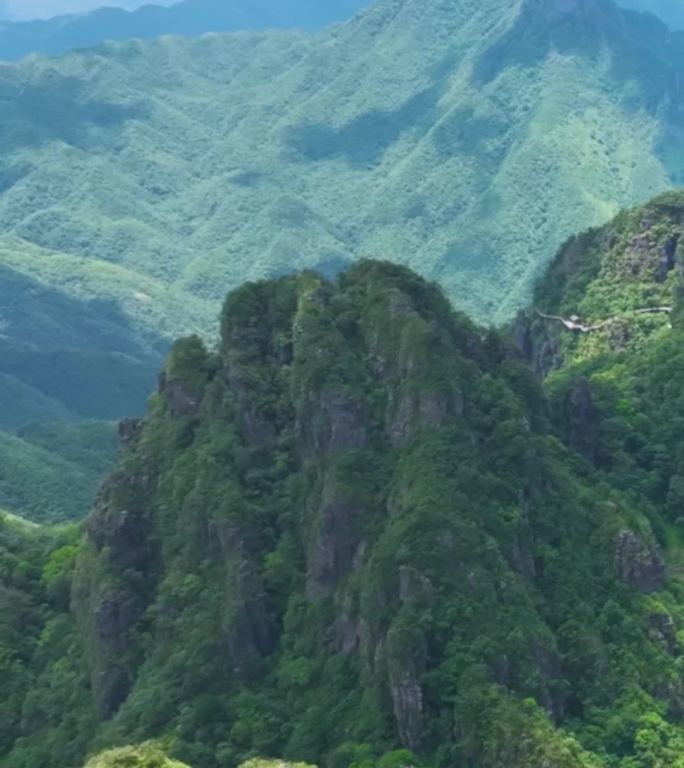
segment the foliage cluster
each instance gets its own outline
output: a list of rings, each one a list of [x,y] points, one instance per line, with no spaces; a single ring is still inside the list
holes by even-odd
[[[136,747],[126,747],[103,752],[89,760],[84,768],[187,768],[189,767],[177,761],[170,759],[160,747],[153,743],[146,743]]]

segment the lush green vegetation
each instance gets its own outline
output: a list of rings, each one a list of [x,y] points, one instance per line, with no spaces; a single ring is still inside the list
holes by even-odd
[[[159,364],[166,342],[155,332],[134,332],[124,314],[111,302],[85,300],[78,294],[84,284],[64,271],[61,278],[70,283],[70,292],[48,284],[33,261],[34,250],[0,246],[10,265],[0,268],[0,504],[35,521],[51,521],[84,518],[93,501],[98,486],[116,454],[115,426],[110,420],[141,413],[146,398],[154,385],[153,368]],[[59,271],[58,261],[45,265],[47,270]]]
[[[568,395],[580,378],[588,381],[597,416],[591,435],[596,466],[615,483],[666,511],[665,524],[679,526],[684,520],[684,460],[680,440],[684,402],[679,384],[684,374],[684,328],[681,308],[682,278],[682,250],[684,246],[684,193],[668,193],[645,207],[623,213],[609,225],[572,240],[562,249],[544,281],[540,283],[534,301],[545,314],[580,315],[589,325],[612,318],[604,327],[587,334],[570,334],[559,323],[531,315],[534,353],[538,369],[551,368],[547,387],[556,421],[562,428]],[[672,307],[672,312],[639,313],[639,309]]]
[[[189,768],[183,764],[169,758],[161,748],[149,742],[138,747],[126,747],[108,751],[96,756],[89,760],[85,768]]]
[[[189,768],[185,765],[169,758],[162,746],[152,742],[148,742],[137,747],[125,747],[104,752],[92,758],[84,768]],[[302,763],[290,763],[280,760],[273,760],[254,758],[244,763],[240,768],[316,768]]]
[[[42,425],[29,425],[16,434],[0,433],[0,505],[35,522],[60,522],[85,518],[91,507],[101,482],[110,470],[118,452],[118,442],[114,424],[99,422],[61,423]]]
[[[30,706],[31,692],[38,666],[36,662],[51,652],[58,658],[64,651],[64,645],[47,649],[56,629],[67,620],[63,613],[68,610],[70,584],[79,535],[76,529],[43,529],[29,524],[4,512],[0,512],[0,677],[3,695],[0,704],[0,743],[7,744],[13,739],[27,706]]]
[[[66,768],[113,746],[161,738],[169,754],[195,768],[230,767],[257,756],[277,755],[331,768],[479,766],[485,768],[649,768],[678,766],[684,744],[681,628],[684,624],[677,426],[684,417],[678,360],[682,344],[665,344],[679,333],[680,251],[668,245],[684,220],[684,198],[673,194],[568,244],[537,291],[536,305],[545,313],[601,309],[634,321],[635,333],[617,349],[609,331],[573,336],[557,321],[521,317],[515,335],[536,361],[555,343],[548,398],[506,335],[480,329],[452,309],[439,289],[402,267],[363,261],[331,282],[311,272],[246,285],[230,295],[221,316],[221,341],[214,351],[194,335],[174,345],[146,417],[84,527],[82,540],[52,541],[50,531],[14,526],[7,558],[13,602],[6,613],[8,659],[15,653],[17,620],[31,638],[6,689],[11,705],[0,739],[1,768]],[[644,296],[671,301],[675,311],[649,320],[633,313]],[[151,746],[106,754],[101,760],[119,759],[165,761]],[[631,372],[619,398],[608,398],[617,363]],[[649,426],[637,412],[650,401]],[[608,308],[597,299],[612,284]],[[663,360],[658,372],[643,361]],[[575,386],[583,371],[588,389]]]
[[[684,46],[661,28],[651,29],[607,3],[562,5],[568,12],[535,14],[524,0],[451,3],[380,1],[351,22],[314,36],[278,31],[183,40],[131,41],[53,60],[35,59],[0,69],[5,107],[0,135],[5,149],[0,164],[0,227],[12,238],[1,261],[11,266],[31,260],[26,272],[71,294],[115,301],[136,326],[202,328],[210,325],[224,292],[246,280],[269,277],[301,266],[334,270],[359,255],[406,260],[419,272],[440,280],[452,298],[480,318],[507,317],[522,303],[535,277],[565,237],[590,224],[604,221],[626,204],[649,197],[680,179],[679,92],[669,87]],[[163,301],[176,301],[180,314],[172,314]],[[392,61],[392,84],[386,84],[386,62]]]
[[[1,138],[0,175],[0,426],[14,437],[25,423],[115,419],[140,413],[171,338],[196,333],[213,344],[217,312],[225,292],[247,280],[270,278],[306,266],[331,275],[360,256],[401,261],[440,283],[460,308],[485,321],[508,319],[527,298],[532,282],[566,236],[682,180],[681,94],[676,74],[684,52],[684,43],[659,26],[622,13],[610,3],[547,3],[542,14],[526,1],[472,0],[457,3],[381,0],[350,22],[316,34],[284,30],[180,40],[129,41],[50,60],[38,57],[0,66]],[[165,19],[196,10],[195,1],[162,12]],[[274,5],[249,3],[248,8],[268,14]],[[24,495],[20,487],[4,497],[7,504]],[[330,3],[314,3],[320,14],[335,11]],[[141,20],[156,12],[146,10],[124,18]],[[288,14],[312,9],[287,3]]]

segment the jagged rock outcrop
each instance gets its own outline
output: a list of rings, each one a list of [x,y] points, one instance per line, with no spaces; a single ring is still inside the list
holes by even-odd
[[[298,422],[301,451],[304,458],[319,458],[329,453],[362,448],[368,444],[368,417],[359,396],[332,389],[327,389],[321,392],[305,395],[299,409]]]
[[[166,375],[162,374],[159,384],[159,391],[164,397],[168,405],[169,413],[174,417],[187,417],[196,415],[200,404],[200,397],[191,391],[180,381],[169,379]]]
[[[595,404],[589,381],[584,377],[577,377],[572,383],[565,397],[564,410],[565,427],[568,443],[572,449],[592,464],[596,464],[599,444],[599,414]]]
[[[209,765],[268,747],[281,754],[365,754],[355,738],[421,752],[445,742],[467,764],[477,764],[476,736],[468,736],[471,702],[520,702],[552,728],[594,703],[583,675],[602,680],[605,658],[613,652],[610,610],[664,586],[664,566],[656,547],[632,531],[633,520],[644,520],[631,498],[616,489],[613,504],[577,452],[593,463],[597,458],[596,407],[587,378],[570,381],[557,440],[537,379],[494,331],[481,331],[450,309],[438,289],[399,266],[363,261],[331,283],[310,272],[243,287],[229,297],[223,310],[220,348],[212,353],[196,338],[176,343],[165,366],[163,382],[143,422],[123,429],[130,437],[118,468],[85,527],[72,596],[99,718],[123,732],[158,698],[145,734],[174,732]],[[654,618],[643,622],[643,642],[673,658],[672,628]],[[610,680],[628,679],[618,651]],[[666,689],[666,673],[643,690]]]
[[[675,655],[677,648],[677,627],[671,615],[666,612],[652,612],[647,617],[649,637],[660,645],[670,654]]]
[[[660,552],[656,546],[647,544],[644,540],[632,531],[628,530],[622,530],[615,536],[615,558],[616,566],[619,576],[624,583],[640,592],[649,593],[662,588],[665,576],[665,566]]]
[[[427,653],[422,636],[419,631],[408,628],[399,623],[390,629],[386,638],[385,651],[387,655],[387,662],[390,692],[400,741],[407,749],[416,750],[420,749],[424,724],[424,696],[421,684],[421,678],[425,670],[425,660]]]
[[[145,585],[155,563],[156,549],[151,539],[151,521],[147,513],[154,489],[152,477],[143,471],[129,473],[119,472],[112,476],[103,487],[95,511],[85,525],[85,537],[72,590],[72,602],[76,609],[76,618],[81,631],[90,640],[86,645],[92,688],[101,719],[109,719],[126,699],[133,685],[139,660],[136,630],[146,608],[149,594]]]
[[[123,448],[130,448],[140,436],[142,431],[143,423],[141,419],[128,418],[119,422],[118,429],[119,438]]]
[[[318,510],[316,515],[317,525],[316,534],[312,545],[307,575],[307,593],[312,599],[331,593],[345,576],[360,565],[359,561],[362,556],[361,527],[364,511],[362,507],[345,493],[343,489],[335,487],[334,480],[327,478]]]

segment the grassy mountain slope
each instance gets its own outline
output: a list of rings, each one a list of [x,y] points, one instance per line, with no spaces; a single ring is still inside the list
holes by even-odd
[[[160,6],[150,3],[134,11],[108,7],[85,14],[57,17],[52,19],[0,24],[0,59],[11,60],[20,59],[32,53],[39,53],[53,56],[78,48],[90,47],[107,40],[119,40],[135,38],[153,38],[165,35],[199,36],[204,34],[251,29],[286,28],[317,29],[348,18],[365,5],[365,0],[291,0],[285,3],[280,0],[184,0],[169,7]]]
[[[683,744],[680,637],[684,591],[678,572],[663,563],[678,547],[668,538],[663,501],[625,487],[562,442],[538,382],[499,334],[481,330],[452,310],[440,290],[402,267],[363,261],[331,282],[311,272],[245,286],[230,295],[222,314],[220,347],[211,354],[195,336],[174,345],[146,419],[130,434],[129,449],[100,496],[81,543],[51,555],[43,569],[45,626],[41,641],[25,661],[32,684],[11,689],[16,705],[0,745],[2,768],[62,768],[90,750],[163,736],[179,759],[197,768],[237,764],[257,753],[333,766],[476,765],[480,768],[646,768],[678,765]],[[71,581],[71,613],[64,599],[64,578]],[[576,422],[583,413],[580,403],[568,413]]]

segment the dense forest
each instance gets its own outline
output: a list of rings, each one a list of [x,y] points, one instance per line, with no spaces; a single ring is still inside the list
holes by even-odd
[[[0,742],[0,768],[684,768],[684,192],[672,191],[684,177],[684,20],[673,5],[652,0],[292,0],[185,0],[165,8],[109,9],[37,22],[0,24],[0,60],[0,78]]]
[[[76,429],[83,447],[89,437],[108,431],[107,463],[112,457],[115,420],[144,413],[147,394],[173,338],[194,333],[213,343],[224,294],[247,280],[272,279],[297,269],[314,269],[331,278],[358,258],[383,258],[406,265],[442,286],[449,298],[478,322],[504,323],[529,301],[531,286],[566,238],[587,226],[603,224],[621,208],[642,202],[682,181],[684,36],[674,34],[655,18],[620,10],[611,0],[379,0],[344,23],[313,31],[329,17],[353,14],[354,4],[220,3],[226,14],[240,10],[243,32],[189,39],[169,36],[104,43],[58,58],[33,57],[0,65],[0,504],[35,521],[83,518],[102,474],[102,462],[85,464],[64,449]],[[150,34],[176,29],[171,20],[193,13],[218,25],[215,0],[191,0],[163,10],[103,11],[105,16],[142,24],[151,15],[171,26],[150,27]],[[81,25],[100,19],[97,13],[71,20]],[[22,456],[27,473],[9,469]],[[66,34],[72,22],[52,23]],[[291,29],[307,17],[309,30]]]
[[[678,443],[684,418],[683,293],[684,194],[671,193],[567,242],[537,287],[533,304],[507,330],[486,330],[453,309],[439,288],[401,266],[364,260],[331,280],[312,271],[246,285],[229,294],[221,315],[221,340],[214,349],[193,335],[173,345],[145,418],[121,424],[124,453],[83,527],[37,528],[5,516],[0,528],[0,669],[6,684],[0,714],[0,764],[4,768],[68,768],[105,749],[159,738],[161,750],[194,768],[236,765],[260,755],[332,767],[475,766],[479,768],[650,768],[679,765],[684,748],[684,689],[682,682],[684,456]],[[128,762],[143,766],[146,749],[154,767],[168,760],[151,745]]]

